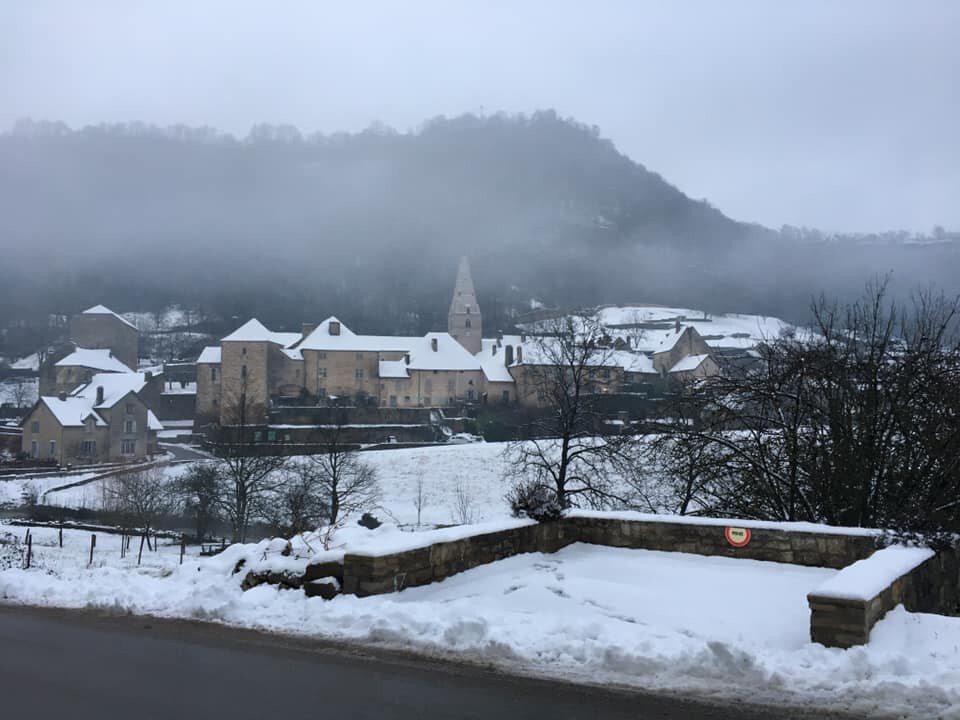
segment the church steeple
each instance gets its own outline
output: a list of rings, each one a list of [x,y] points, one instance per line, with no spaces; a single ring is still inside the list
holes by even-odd
[[[448,333],[473,355],[481,352],[482,320],[480,309],[477,300],[467,258],[463,256],[460,261],[452,299],[448,316]]]

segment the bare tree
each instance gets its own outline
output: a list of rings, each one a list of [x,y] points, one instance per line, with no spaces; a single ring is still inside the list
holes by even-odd
[[[599,392],[605,388],[604,376],[613,365],[612,350],[602,345],[603,327],[590,318],[567,316],[544,322],[542,329],[545,334],[528,340],[523,347],[523,357],[516,360],[521,374],[521,391],[534,396],[544,411],[531,425],[532,438],[511,443],[506,450],[507,459],[514,472],[514,483],[532,482],[551,488],[558,503],[564,508],[581,504],[599,507],[621,504],[611,470],[613,464],[622,458],[634,439],[628,435],[603,435],[602,414],[598,406]]]
[[[960,435],[960,336],[957,332],[960,302],[922,292],[906,307],[887,301],[885,281],[870,285],[859,301],[843,306],[821,300],[813,306],[814,325],[811,333],[774,339],[761,347],[761,367],[709,380],[702,387],[702,407],[697,427],[683,432],[707,448],[725,475],[713,478],[711,505],[718,511],[750,517],[824,522],[842,525],[891,527],[916,532],[939,533],[960,530]]]
[[[149,542],[150,531],[156,524],[157,519],[170,513],[175,505],[175,495],[166,479],[162,468],[154,466],[140,469],[124,471],[104,481],[105,494],[108,508],[121,514],[123,525],[128,529],[137,529],[142,531]]]
[[[221,486],[218,496],[222,512],[231,523],[234,542],[245,542],[251,521],[266,511],[265,502],[282,484],[283,478],[280,472],[288,461],[286,457],[273,454],[271,448],[258,442],[258,435],[263,431],[249,421],[258,409],[249,396],[246,379],[243,380],[239,394],[229,399],[227,418],[230,424],[219,426],[213,447],[219,458],[219,474]]]
[[[416,482],[413,503],[417,512],[417,527],[421,527],[421,521],[422,511],[426,506],[430,500],[429,495],[425,489],[424,480],[423,476],[419,476]]]
[[[306,459],[302,459],[288,464],[284,470],[284,483],[277,489],[274,501],[274,521],[285,535],[294,535],[316,529],[322,525],[329,524],[329,509],[321,472],[316,463]]]
[[[10,396],[17,409],[29,406],[35,400],[31,382],[21,378],[14,381],[12,385],[11,395]]]
[[[454,494],[454,501],[451,510],[451,516],[454,523],[463,525],[470,524],[477,522],[478,517],[474,502],[473,496],[469,488],[462,480],[458,478],[456,484]]]
[[[325,431],[322,451],[311,458],[317,470],[320,494],[322,498],[329,527],[336,527],[347,517],[372,508],[379,502],[380,494],[375,468],[361,460],[355,446],[347,441],[344,432],[344,417],[340,416],[337,422]]]
[[[212,524],[219,519],[222,502],[220,495],[222,484],[217,464],[210,462],[199,462],[192,465],[174,481],[173,488],[178,496],[184,513],[193,519],[197,542],[202,542],[207,535]]]

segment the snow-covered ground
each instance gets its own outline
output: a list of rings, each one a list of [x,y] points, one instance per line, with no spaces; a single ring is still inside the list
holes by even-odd
[[[613,682],[653,689],[681,689],[689,693],[866,712],[881,717],[960,718],[960,620],[894,610],[875,627],[870,645],[842,651],[808,643],[806,592],[834,575],[832,570],[714,557],[573,545],[553,554],[530,553],[471,570],[436,584],[368,598],[341,595],[330,602],[307,597],[300,591],[261,586],[245,592],[240,589],[243,573],[231,574],[238,559],[256,560],[269,551],[269,543],[232,547],[216,558],[189,558],[180,566],[177,546],[162,546],[157,553],[144,552],[144,564],[137,568],[135,551],[121,561],[117,536],[98,535],[94,564],[88,569],[89,533],[67,531],[67,548],[57,548],[55,530],[34,530],[35,570],[0,570],[0,600],[69,607],[91,607],[206,620],[303,635],[345,639],[494,663],[504,668],[596,682]],[[397,529],[386,526],[371,532],[352,527],[336,537],[349,548],[396,542]]]
[[[503,497],[508,488],[504,479],[508,467],[503,455],[506,443],[473,443],[458,445],[362,452],[359,458],[375,467],[378,473],[382,496],[380,508],[374,513],[399,524],[410,525],[417,523],[416,497],[418,480],[422,482],[424,500],[420,520],[423,525],[456,524],[466,519],[473,523],[508,517],[509,512]],[[97,509],[104,494],[98,482],[46,495],[45,501],[52,505]],[[180,465],[167,468],[165,472],[168,477],[173,477],[185,471],[187,466]],[[458,506],[466,508],[471,517],[463,518]],[[14,492],[19,498],[19,483],[12,481]],[[465,499],[465,503],[458,503],[458,494]],[[61,485],[72,480],[55,483]]]

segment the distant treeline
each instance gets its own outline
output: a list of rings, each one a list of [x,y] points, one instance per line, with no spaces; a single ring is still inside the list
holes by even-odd
[[[869,277],[893,271],[893,291],[934,283],[951,293],[958,288],[960,247],[947,233],[934,243],[863,243],[788,228],[782,233],[727,218],[705,201],[692,199],[619,151],[595,129],[543,110],[532,115],[438,118],[404,134],[378,124],[360,133],[304,136],[293,127],[258,126],[243,140],[202,128],[105,125],[73,131],[59,123],[23,123],[0,139],[0,326],[52,313],[69,314],[100,301],[118,310],[153,310],[175,302],[197,307],[226,327],[253,314],[281,330],[334,313],[359,331],[417,333],[444,327],[458,256],[470,256],[487,330],[508,329],[533,300],[560,307],[639,301],[700,307],[712,312],[747,311],[802,320],[812,295],[855,296]]]

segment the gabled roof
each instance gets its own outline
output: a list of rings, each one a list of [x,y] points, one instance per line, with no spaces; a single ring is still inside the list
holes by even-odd
[[[414,343],[422,338],[398,336],[357,335],[335,317],[331,316],[318,325],[297,347],[298,350],[376,352],[384,351],[395,352],[409,352]],[[330,328],[331,323],[339,323],[339,334],[331,334]]]
[[[136,326],[118,314],[103,305],[97,305],[82,311],[81,314],[88,315],[109,315],[118,319],[132,329],[137,330]]]
[[[72,353],[54,364],[58,367],[81,367],[113,373],[129,373],[131,369],[114,356],[109,349],[90,349],[77,347]]]
[[[301,337],[300,333],[275,332],[267,329],[257,318],[253,318],[232,333],[222,339],[221,342],[270,342],[285,347],[298,343]]]
[[[71,397],[82,398],[89,402],[92,409],[109,409],[129,394],[141,392],[146,383],[145,374],[128,372],[126,373],[99,373],[93,376],[90,382],[79,386],[72,391]],[[97,387],[102,387],[104,390],[103,401],[96,405]]]
[[[199,364],[220,364],[222,360],[222,356],[221,347],[217,346],[206,346],[202,351],[196,362]]]
[[[147,426],[149,430],[155,430],[159,431],[164,429],[163,425],[158,419],[152,411],[148,409],[147,414]]]
[[[621,351],[610,351],[611,361],[623,368],[625,372],[633,373],[658,374],[654,367],[652,359],[648,355],[639,352]]]
[[[684,357],[673,366],[669,371],[671,373],[685,372],[692,371],[698,368],[706,359],[710,357],[708,354],[703,354],[699,355],[692,355]]]
[[[83,426],[87,419],[92,416],[97,426],[104,427],[108,425],[100,415],[96,413],[91,404],[86,398],[68,397],[62,400],[58,397],[52,396],[43,396],[40,400],[53,414],[61,426],[70,427]]]

